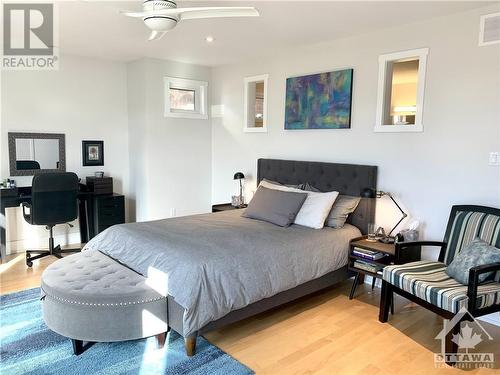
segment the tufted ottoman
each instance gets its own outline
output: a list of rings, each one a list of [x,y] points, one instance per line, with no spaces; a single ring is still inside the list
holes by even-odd
[[[124,266],[98,251],[84,251],[61,259],[49,266],[42,274],[41,285],[43,318],[49,328],[59,334],[72,339],[75,354],[80,354],[84,349],[83,342],[107,342],[137,339],[156,335],[160,346],[164,344],[165,334],[168,330],[167,309],[167,298],[146,285],[146,278]]]

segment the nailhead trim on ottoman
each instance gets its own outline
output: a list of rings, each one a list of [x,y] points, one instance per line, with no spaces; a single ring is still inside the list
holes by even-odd
[[[146,284],[146,278],[98,251],[85,251],[59,259],[47,268],[42,275],[41,288],[43,317],[48,327],[59,334],[74,339],[86,341],[105,342],[128,340],[152,336],[168,330],[167,298]]]

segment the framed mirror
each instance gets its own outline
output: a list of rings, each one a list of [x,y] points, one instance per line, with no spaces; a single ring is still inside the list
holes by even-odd
[[[267,100],[268,74],[244,78],[244,132],[267,132]]]
[[[29,176],[41,173],[61,171],[62,172],[66,171],[65,164],[65,134],[37,133],[20,133],[8,132],[9,158],[10,176]]]
[[[428,52],[427,48],[419,49],[381,55],[379,58],[379,73],[377,107],[377,116],[376,120],[375,131],[380,132],[423,132],[423,126],[422,120],[425,84],[426,64]]]

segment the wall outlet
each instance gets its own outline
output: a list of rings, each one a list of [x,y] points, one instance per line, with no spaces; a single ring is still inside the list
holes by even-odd
[[[172,217],[176,217],[176,208],[171,208],[171,212],[170,216]]]
[[[500,152],[490,152],[489,157],[489,165],[494,166],[500,166]]]

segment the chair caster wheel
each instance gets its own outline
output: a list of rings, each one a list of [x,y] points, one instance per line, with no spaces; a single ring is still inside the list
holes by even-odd
[[[28,267],[32,267],[33,263],[32,261],[27,261],[26,264]]]

